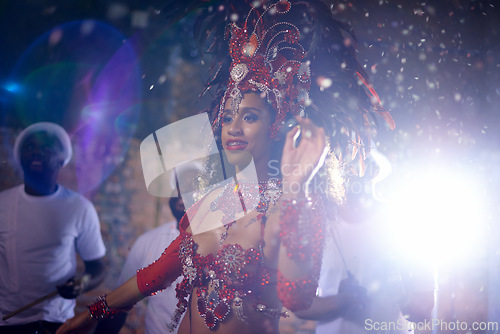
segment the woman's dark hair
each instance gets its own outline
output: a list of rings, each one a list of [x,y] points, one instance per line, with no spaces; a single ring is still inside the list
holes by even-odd
[[[328,179],[335,190],[327,190],[336,197],[343,195],[340,185],[342,177],[338,172],[341,168],[346,175],[363,173],[363,160],[370,146],[370,133],[378,126],[375,114],[382,115],[392,129],[394,124],[388,112],[382,108],[380,100],[368,81],[368,77],[356,57],[356,38],[351,28],[333,17],[332,10],[322,0],[289,0],[291,8],[285,15],[269,15],[265,17],[264,29],[282,21],[290,22],[300,30],[300,43],[306,51],[305,61],[309,61],[311,81],[309,93],[311,103],[306,109],[306,115],[318,125],[323,127],[328,137],[330,152],[322,177]],[[209,109],[212,119],[217,117],[223,95],[228,84],[231,61],[228,46],[228,33],[227,29],[229,18],[239,26],[245,20],[254,1],[240,0],[231,1],[212,1],[199,16],[195,25],[195,37],[198,42],[201,54],[209,55],[212,59],[210,69],[212,74],[206,85],[206,91],[215,89],[216,93]],[[260,1],[260,6],[272,5],[277,1]],[[220,129],[215,128],[216,137],[220,134]]]

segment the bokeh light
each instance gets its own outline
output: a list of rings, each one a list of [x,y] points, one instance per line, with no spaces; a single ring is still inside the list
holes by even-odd
[[[464,262],[474,258],[484,242],[484,233],[486,226],[486,222],[484,185],[481,177],[472,171],[455,169],[443,166],[428,166],[406,170],[403,178],[393,190],[389,203],[388,221],[390,228],[390,237],[394,238],[399,249],[411,259],[436,264]]]
[[[69,22],[44,33],[25,51],[16,64],[11,75],[13,79],[6,89],[14,93],[14,104],[16,116],[24,126],[41,121],[51,121],[64,125],[76,143],[74,159],[79,189],[82,193],[89,193],[98,187],[102,182],[122,161],[130,139],[134,132],[141,109],[139,104],[142,92],[141,79],[136,51],[130,42],[125,42],[125,37],[113,27],[102,22],[90,20]]]

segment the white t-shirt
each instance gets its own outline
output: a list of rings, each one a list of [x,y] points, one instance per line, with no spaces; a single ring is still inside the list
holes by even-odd
[[[384,333],[412,334],[411,323],[404,319],[396,301],[398,295],[403,292],[402,283],[398,278],[398,263],[392,259],[397,254],[384,236],[384,226],[376,223],[349,223],[342,221],[334,225],[331,231],[327,231],[326,243],[319,283],[319,296],[326,296],[336,295],[341,280],[347,278],[347,272],[339,252],[343,254],[348,268],[362,286],[366,288],[370,302],[362,320],[357,323],[341,318],[329,322],[317,321],[316,334],[375,334]]]
[[[137,270],[147,266],[160,257],[163,252],[179,234],[177,227],[176,221],[171,221],[145,233],[138,238],[134,244],[126,260],[119,278],[118,283],[120,285],[131,277],[136,274]],[[171,320],[171,318],[176,309],[177,299],[176,300],[175,286],[182,280],[179,278],[164,290],[153,296],[147,297],[147,307],[145,319],[146,334],[155,334],[166,333],[168,330],[166,326]]]
[[[100,226],[96,210],[88,199],[60,185],[55,193],[48,196],[31,196],[25,193],[23,184],[0,193],[0,318],[9,313],[43,296],[56,290],[56,286],[64,283],[75,275],[77,263],[76,252],[85,261],[92,261],[103,257],[106,251],[100,231]],[[57,295],[6,320],[0,320],[0,326],[22,324],[40,320],[55,322],[63,322],[74,315],[75,301],[63,298]]]

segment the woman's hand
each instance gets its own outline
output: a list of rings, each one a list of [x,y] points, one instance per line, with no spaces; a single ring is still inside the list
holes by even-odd
[[[297,124],[292,130],[287,133],[281,163],[281,170],[283,178],[284,193],[292,194],[297,197],[306,193],[305,189],[310,181],[323,163],[326,153],[326,137],[323,128],[316,126],[311,120],[306,118],[296,117]]]
[[[79,313],[72,318],[67,320],[56,332],[56,334],[74,333],[76,334],[93,332],[93,327],[97,326],[97,321],[91,318],[88,310],[83,312]]]

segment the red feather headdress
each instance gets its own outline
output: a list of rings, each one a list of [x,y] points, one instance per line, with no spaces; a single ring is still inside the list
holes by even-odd
[[[305,59],[306,53],[300,42],[300,30],[290,22],[280,21],[279,16],[287,13],[291,8],[291,3],[286,0],[281,0],[264,8],[252,7],[242,26],[232,22],[230,29],[229,52],[232,60],[229,71],[230,75],[226,91],[221,101],[219,114],[214,121],[219,122],[227,99],[231,98],[231,111],[236,112],[245,92],[251,91],[264,93],[269,101],[277,112],[276,118],[270,129],[272,137],[276,136],[279,130],[283,125],[287,115],[305,114],[305,109],[309,102],[309,90],[311,83],[309,64]],[[267,20],[265,16],[273,16],[273,21],[279,21],[266,29],[264,24]],[[251,21],[252,16],[257,17]]]
[[[360,166],[370,146],[370,136],[372,129],[378,127],[377,114],[385,120],[389,128],[394,129],[395,124],[390,114],[382,105],[379,97],[371,85],[363,68],[356,59],[355,36],[347,25],[335,19],[330,8],[321,0],[227,0],[206,2],[208,9],[201,14],[195,26],[195,34],[202,47],[207,41],[212,42],[206,51],[212,55],[212,77],[207,84],[207,90],[217,85],[218,91],[211,108],[214,127],[219,128],[221,115],[228,99],[232,98],[231,109],[236,111],[244,93],[249,91],[263,93],[277,112],[275,121],[270,130],[273,137],[287,120],[298,114],[305,115],[324,128],[333,149],[348,165],[358,157]],[[359,174],[363,168],[356,168]]]

